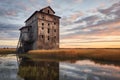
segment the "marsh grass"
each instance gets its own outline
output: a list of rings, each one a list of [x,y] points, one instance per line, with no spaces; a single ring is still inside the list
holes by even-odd
[[[33,50],[28,52],[29,57],[33,59],[33,60],[48,59],[59,60],[57,61],[62,60],[68,60],[83,59],[87,59],[96,60],[107,61],[116,62],[120,62],[120,49],[61,49],[57,50]]]
[[[4,54],[2,55],[9,54],[15,54],[16,53],[16,49],[0,49],[0,53],[1,55]]]

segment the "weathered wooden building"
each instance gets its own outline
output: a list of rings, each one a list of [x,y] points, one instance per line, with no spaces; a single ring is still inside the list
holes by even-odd
[[[20,49],[24,51],[32,50],[41,49],[58,49],[59,47],[59,21],[60,17],[55,15],[55,13],[53,9],[49,6],[47,7],[46,7],[42,9],[39,11],[35,11],[25,22],[25,26],[21,28],[20,29],[20,36],[18,45],[19,49]]]

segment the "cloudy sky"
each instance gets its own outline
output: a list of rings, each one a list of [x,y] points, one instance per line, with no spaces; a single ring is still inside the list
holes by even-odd
[[[60,47],[62,48],[66,47],[73,48],[120,48],[120,0],[0,0],[0,47],[16,47],[18,41],[19,35],[19,31],[18,29],[22,26],[24,26],[24,22],[35,10],[39,10],[44,7],[49,6],[51,6],[56,13],[56,15],[61,16],[60,33]]]

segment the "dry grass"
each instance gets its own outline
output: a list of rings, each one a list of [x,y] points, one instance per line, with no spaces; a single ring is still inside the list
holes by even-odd
[[[120,62],[120,49],[60,49],[58,50],[33,50],[28,53],[32,56],[30,57],[32,57],[36,59],[45,59],[43,58],[47,59],[51,59],[64,60],[79,59],[87,59],[85,58],[90,59],[96,60],[109,61],[113,61]]]
[[[17,50],[13,48],[11,49],[4,49],[0,48],[0,54],[14,54],[16,51]]]

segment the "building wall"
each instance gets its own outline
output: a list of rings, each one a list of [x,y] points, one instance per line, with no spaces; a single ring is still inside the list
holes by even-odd
[[[49,8],[45,8],[45,10],[44,8],[42,12],[46,13],[54,15],[53,14],[55,13]]]
[[[38,44],[39,48],[49,49],[54,48],[59,48],[59,18],[57,18],[57,17],[45,14],[42,14],[42,13],[37,16],[39,16],[38,21],[38,40],[39,46]],[[56,47],[56,42],[58,44]],[[49,37],[49,41],[48,39]]]
[[[38,21],[37,14],[34,15],[34,16],[29,19],[26,23],[26,26],[33,26],[31,27],[32,29],[32,36],[34,37],[32,37],[34,41],[33,45],[32,43],[32,48],[33,50],[37,49],[37,31],[38,23],[37,19]]]
[[[45,13],[37,13],[30,18],[30,19],[26,21],[26,26],[31,26],[33,35],[34,43],[32,44],[32,48],[33,50],[38,49],[52,49],[59,48],[59,18],[55,16],[53,16],[54,12],[49,8],[47,8],[42,11]],[[48,13],[48,9],[49,10],[49,14],[45,14]]]

